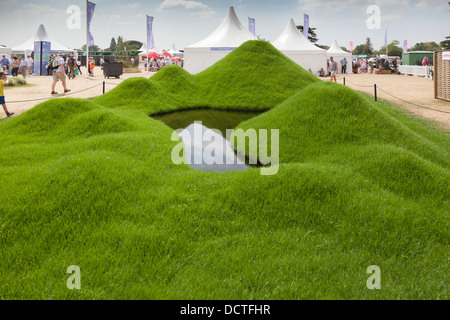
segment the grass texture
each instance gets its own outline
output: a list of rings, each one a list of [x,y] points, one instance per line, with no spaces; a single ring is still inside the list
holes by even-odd
[[[266,42],[253,41],[244,44],[208,70],[194,76],[175,66],[167,67],[150,79],[129,79],[109,93],[92,100],[62,99],[48,101],[17,117],[0,122],[0,299],[368,299],[448,299],[449,191],[449,136],[426,122],[410,116],[386,101],[372,102],[367,96],[340,85],[321,82],[292,62]],[[186,165],[176,166],[171,162],[171,152],[176,143],[171,141],[172,129],[147,115],[197,107],[234,110],[271,110],[240,125],[243,129],[280,129],[280,170],[276,176],[261,176],[258,169],[224,173],[194,171]],[[367,290],[367,269],[371,264],[381,267],[382,290]],[[66,269],[73,264],[81,268],[81,290],[68,290]]]

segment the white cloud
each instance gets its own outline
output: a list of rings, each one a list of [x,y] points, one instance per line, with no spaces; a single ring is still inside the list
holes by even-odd
[[[136,3],[138,2],[134,3],[130,3],[126,6],[129,8],[134,9],[140,6],[140,3]]]
[[[161,10],[173,8],[180,7],[190,10],[192,10],[194,14],[199,15],[212,15],[216,13],[213,9],[199,1],[183,0],[165,0],[160,4],[159,9]]]

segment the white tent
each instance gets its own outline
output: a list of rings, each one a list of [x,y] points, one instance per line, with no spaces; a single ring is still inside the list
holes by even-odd
[[[43,24],[41,24],[35,36],[24,43],[21,44],[12,48],[13,53],[18,54],[23,54],[27,55],[31,54],[34,50],[34,42],[39,41],[45,41],[51,43],[51,48],[52,52],[57,52],[61,51],[67,54],[73,53],[77,59],[78,52],[65,46],[58,43],[49,37]]]
[[[11,60],[12,50],[11,48],[0,47],[0,60],[1,60],[3,55],[5,55],[7,59]]]
[[[185,69],[192,74],[196,74],[206,69],[216,63],[242,44],[250,40],[257,40],[257,38],[244,27],[238,18],[233,7],[230,7],[227,15],[219,27],[209,36],[203,40],[185,48],[184,54],[185,56]]]
[[[182,57],[184,54],[177,49],[175,45],[176,44],[173,44],[171,49],[167,52],[169,53],[174,57],[179,56],[177,57]]]
[[[308,71],[310,68],[314,75],[322,68],[326,71],[327,69],[327,58],[326,51],[318,47],[308,40],[297,28],[293,19],[291,19],[282,34],[272,43],[275,47],[302,67]]]
[[[338,63],[340,73],[342,70],[342,64],[341,62],[345,57],[347,61],[347,72],[345,73],[352,73],[352,54],[341,49],[338,44],[336,40],[335,39],[332,45],[327,52],[327,56],[328,58],[333,57],[334,61]]]

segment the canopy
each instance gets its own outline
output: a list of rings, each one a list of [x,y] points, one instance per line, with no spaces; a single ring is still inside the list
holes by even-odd
[[[21,44],[12,48],[13,53],[23,53],[27,55],[31,54],[34,50],[34,42],[39,41],[45,41],[51,43],[51,48],[52,52],[59,52],[61,51],[67,54],[72,53],[75,57],[79,56],[77,50],[71,49],[65,46],[60,44],[49,37],[44,26],[42,23],[39,27],[37,32],[35,36],[24,43]]]
[[[327,61],[326,51],[318,47],[308,40],[298,29],[293,19],[290,19],[287,26],[281,35],[276,39],[272,43],[275,47],[302,67],[307,70],[311,69],[314,74],[318,72],[322,68],[326,71]]]
[[[238,18],[233,7],[230,7],[227,15],[223,21],[217,29],[205,39],[185,48],[185,69],[192,74],[198,73],[206,69],[216,63],[242,44],[250,40],[257,40],[257,38],[244,27]]]
[[[184,55],[184,54],[177,49],[175,45],[176,44],[173,44],[171,49],[168,51],[171,55],[175,57],[175,56],[179,56],[180,57]]]
[[[352,54],[348,52],[345,51],[339,47],[338,43],[335,39],[333,43],[327,52],[327,56],[328,58],[333,57],[334,61],[338,62],[339,69],[340,73],[342,69],[342,65],[341,61],[345,58],[347,61],[347,73],[351,73],[352,71],[351,65],[352,61]]]
[[[5,55],[7,59],[9,59],[10,61],[12,53],[12,49],[10,48],[0,47],[0,61],[3,57],[1,56]]]

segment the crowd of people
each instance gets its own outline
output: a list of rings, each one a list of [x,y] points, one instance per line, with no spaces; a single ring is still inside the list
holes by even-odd
[[[184,61],[183,59],[178,57],[173,58],[167,57],[169,56],[165,56],[163,57],[158,57],[157,59],[151,58],[149,64],[149,71],[154,72],[156,72],[162,68],[166,66],[172,65],[175,64],[181,66],[179,67],[184,67]],[[145,69],[147,69],[148,58],[145,61]]]
[[[34,62],[31,56],[32,55],[24,56],[20,61],[17,56],[14,56],[10,59],[6,58],[6,55],[3,55],[1,61],[1,71],[6,75],[10,75],[16,78],[20,73],[25,80],[27,76],[33,75],[33,70]]]

